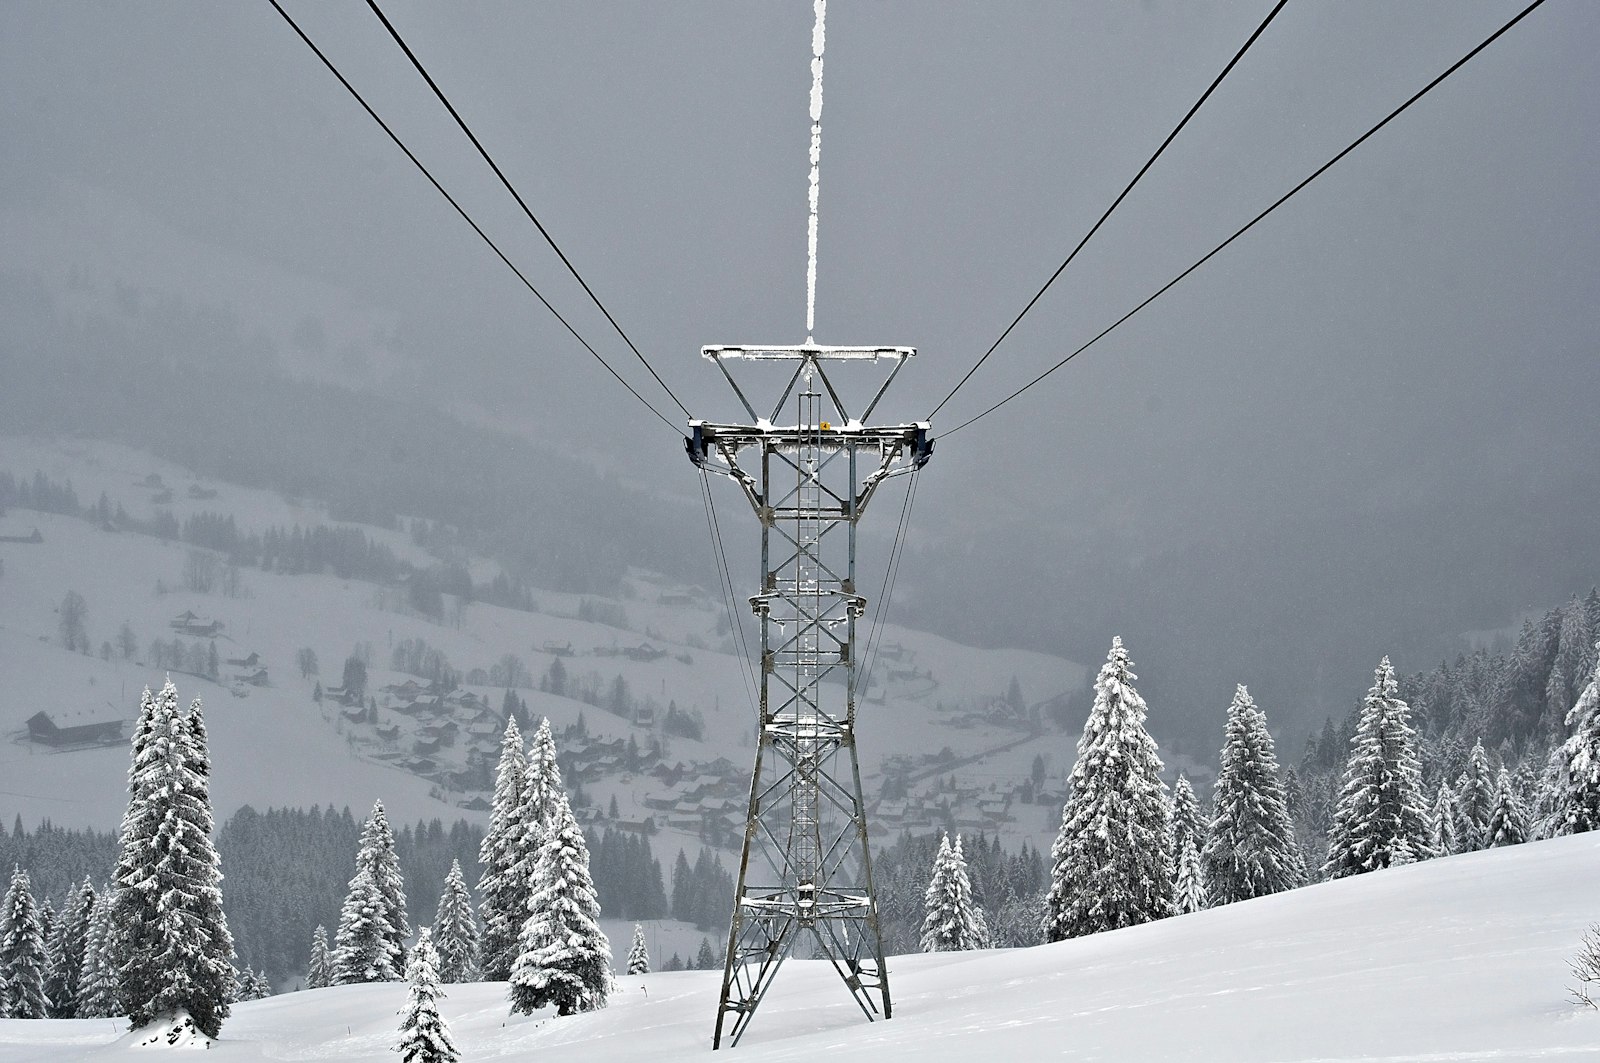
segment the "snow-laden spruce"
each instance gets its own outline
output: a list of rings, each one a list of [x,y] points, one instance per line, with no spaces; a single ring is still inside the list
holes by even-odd
[[[1546,797],[1550,807],[1542,829],[1546,836],[1573,834],[1600,829],[1600,641],[1595,646],[1596,663],[1585,686],[1565,718],[1567,737],[1551,754],[1545,783]]]
[[[1188,914],[1202,910],[1210,905],[1199,855],[1196,851],[1193,838],[1186,835],[1181,840],[1177,863],[1175,887],[1175,906],[1178,914]]]
[[[920,942],[923,952],[967,951],[988,947],[988,934],[981,910],[975,905],[960,836],[951,844],[948,834],[943,834],[924,896],[925,917],[922,926]]]
[[[626,974],[631,975],[641,975],[650,973],[650,964],[648,950],[642,925],[636,923],[634,928],[630,947],[626,962]]]
[[[1486,847],[1498,847],[1521,844],[1529,840],[1529,824],[1526,810],[1509,773],[1502,767],[1498,773],[1494,802],[1486,830]]]
[[[333,964],[329,948],[327,932],[324,925],[319,924],[313,932],[305,984],[308,989],[324,988],[333,984]]]
[[[1488,828],[1495,801],[1495,777],[1480,739],[1471,750],[1465,770],[1457,779],[1453,788],[1456,813],[1455,831],[1457,840],[1454,852],[1469,852],[1488,848]]]
[[[388,904],[369,867],[361,867],[350,883],[336,933],[336,947],[333,966],[333,982],[337,985],[394,980],[398,979],[402,953],[394,942],[394,932],[388,914]]]
[[[1198,800],[1191,784],[1185,775],[1179,774],[1172,791],[1174,842],[1173,851],[1178,854],[1185,838],[1190,839],[1197,853],[1204,848],[1206,837],[1206,818],[1200,810]]]
[[[508,717],[495,778],[489,827],[481,844],[479,857],[483,870],[478,885],[481,932],[479,965],[483,979],[494,981],[507,979],[516,958],[517,940],[527,912],[527,877],[516,874],[523,852],[523,802],[527,771],[527,759],[521,734],[514,717]]]
[[[214,825],[209,794],[209,749],[200,699],[194,700],[187,714],[180,712],[176,688],[169,678],[159,695],[142,699],[130,770],[130,800],[119,842],[114,923],[119,971],[119,997],[134,1030],[183,1010],[206,1037],[216,1038],[234,992],[233,944],[223,912],[220,863],[212,839]]]
[[[509,993],[513,1012],[528,1014],[546,1005],[554,1005],[561,1016],[605,1007],[611,985],[610,944],[598,924],[600,908],[589,870],[589,856],[584,837],[564,797],[559,795],[555,815],[534,870],[528,917],[518,940],[519,953],[512,970]]]
[[[90,922],[97,895],[90,879],[86,876],[82,883],[69,892],[49,943],[49,962],[45,985],[51,1018],[74,1018],[78,1016],[79,990],[85,964],[85,954]]]
[[[1438,793],[1430,814],[1430,824],[1432,831],[1435,850],[1442,855],[1449,855],[1460,851],[1456,825],[1459,815],[1454,792],[1448,782],[1441,781]]]
[[[1398,696],[1394,670],[1385,656],[1376,670],[1374,684],[1364,699],[1329,837],[1329,853],[1323,870],[1332,879],[1417,861],[1435,855],[1427,807],[1422,796],[1415,735],[1409,723],[1409,706]]]
[[[1218,905],[1272,894],[1303,884],[1305,871],[1279,776],[1274,743],[1266,725],[1264,712],[1253,702],[1245,686],[1239,685],[1231,702],[1212,807],[1214,811],[1200,858],[1209,902]]]
[[[33,897],[28,872],[14,868],[0,911],[0,1018],[21,1019],[41,1019],[46,1017],[47,1001],[44,991],[46,967],[46,944],[40,918],[40,910]]]
[[[90,917],[83,968],[80,981],[77,1014],[79,1018],[111,1017],[122,1013],[119,994],[119,977],[115,962],[116,938],[113,928],[115,913],[115,893],[108,887],[99,892]]]
[[[1079,741],[1060,830],[1052,849],[1052,876],[1041,930],[1048,942],[1142,923],[1174,915],[1171,805],[1160,775],[1162,767],[1154,742],[1143,726],[1148,709],[1132,683],[1136,678],[1120,638],[1116,638],[1095,683],[1096,696]]]
[[[264,973],[256,970],[248,964],[242,972],[236,972],[236,988],[234,1002],[240,1002],[264,999],[272,995],[272,988]]]
[[[401,1038],[396,1048],[403,1063],[457,1063],[459,1053],[438,1010],[437,999],[443,995],[437,968],[439,957],[432,943],[429,927],[419,928],[417,940],[408,957],[406,973],[408,995],[400,1028]]]
[[[529,870],[537,859],[548,832],[557,826],[561,806],[567,803],[557,759],[557,753],[549,720],[544,718],[529,745],[522,805],[525,862]]]
[[[393,836],[382,801],[378,800],[364,826],[356,859],[358,868],[366,868],[383,896],[397,973],[404,960],[404,942],[411,932],[407,917],[407,904],[402,874]]]
[[[458,859],[453,862],[437,907],[432,933],[438,959],[437,968],[441,982],[451,984],[473,981],[476,973],[479,935],[478,927],[460,863]]]

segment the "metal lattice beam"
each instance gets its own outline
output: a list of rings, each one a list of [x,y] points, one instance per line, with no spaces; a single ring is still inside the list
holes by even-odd
[[[785,959],[803,942],[834,967],[868,1019],[891,1016],[891,1004],[872,880],[869,838],[855,737],[858,672],[857,627],[867,602],[856,590],[856,526],[883,482],[921,469],[933,449],[926,422],[876,427],[864,425],[913,349],[900,347],[826,347],[809,344],[796,347],[714,346],[702,350],[722,371],[754,424],[740,425],[692,420],[686,446],[695,465],[738,482],[761,525],[761,591],[749,599],[761,626],[758,746],[713,1045],[737,1044]],[[739,360],[794,363],[770,416],[761,417],[727,363]],[[850,416],[828,371],[830,363],[873,363],[889,361],[889,371],[858,418]],[[791,402],[793,423],[776,424]]]

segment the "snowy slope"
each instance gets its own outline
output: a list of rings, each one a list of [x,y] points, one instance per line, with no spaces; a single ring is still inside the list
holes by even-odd
[[[1433,861],[1122,931],[1027,950],[897,958],[890,963],[897,1011],[892,1022],[866,1025],[829,969],[811,961],[787,964],[735,1057],[752,1062],[803,1059],[894,1061],[993,1060],[1350,1061],[1535,1060],[1600,1058],[1600,1014],[1566,1003],[1567,965],[1585,926],[1600,914],[1593,887],[1600,875],[1600,837],[1589,835]],[[610,1009],[563,1020],[546,1015],[508,1019],[502,984],[453,987],[442,1008],[466,1060],[513,1059],[608,1061],[707,1058],[719,975],[695,972],[624,978]],[[404,987],[394,984],[302,992],[240,1005],[214,1050],[224,1059],[388,1060]],[[12,1021],[0,1022],[0,1061],[121,1059],[125,1040],[107,1021]]]

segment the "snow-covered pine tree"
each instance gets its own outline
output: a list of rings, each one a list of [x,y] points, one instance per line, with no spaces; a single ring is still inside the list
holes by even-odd
[[[196,699],[187,714],[179,713],[176,690],[169,679],[158,698],[138,764],[136,798],[144,807],[137,815],[129,803],[134,831],[125,839],[131,850],[119,863],[120,932],[128,944],[121,969],[121,996],[134,1029],[165,1015],[184,1009],[206,1036],[216,1038],[233,994],[233,947],[222,906],[220,864],[211,837],[214,824],[209,799],[209,756],[200,700]],[[124,921],[129,914],[143,920],[137,923]]]
[[[91,913],[80,982],[77,1015],[81,1018],[110,1017],[123,1013],[119,995],[119,973],[115,961],[116,944],[113,929],[116,900],[114,891],[108,886],[99,892]]]
[[[1175,905],[1179,914],[1187,914],[1203,910],[1210,905],[1199,856],[1192,837],[1183,836],[1177,862],[1175,890]]]
[[[440,958],[432,943],[429,928],[419,928],[417,939],[407,959],[406,972],[408,994],[400,1028],[401,1036],[396,1048],[403,1063],[458,1063],[459,1053],[438,1010],[437,1001],[442,995],[437,967]]]
[[[1582,833],[1600,828],[1600,660],[1598,658],[1589,680],[1565,718],[1567,738],[1551,755],[1545,785],[1544,803],[1549,804],[1542,832],[1548,836]],[[1595,646],[1595,656],[1600,658],[1600,641]]]
[[[635,923],[631,944],[626,963],[626,974],[631,975],[641,975],[650,973],[650,965],[647,945],[642,925]]]
[[[265,999],[273,995],[273,988],[264,970],[249,970],[249,999],[254,1000]]]
[[[305,985],[309,989],[324,988],[332,984],[332,958],[329,950],[327,933],[324,925],[319,924],[313,933]]]
[[[1266,725],[1264,712],[1253,702],[1245,686],[1239,684],[1229,707],[1226,734],[1212,806],[1213,815],[1200,857],[1209,899],[1213,906],[1268,895],[1298,886],[1304,881],[1305,871],[1280,781],[1274,743]]]
[[[529,745],[522,808],[525,838],[523,850],[528,869],[537,860],[545,836],[556,824],[560,807],[566,803],[553,735],[549,720],[544,718]]]
[[[442,983],[450,984],[471,981],[476,970],[479,933],[476,919],[459,860],[454,860],[437,908],[433,929],[433,938],[438,956],[437,970]]]
[[[152,736],[162,718],[177,711],[177,692],[169,676],[159,700],[146,685],[140,697],[140,708],[130,740],[130,763],[127,785],[129,800],[119,827],[118,860],[107,890],[113,904],[100,959],[115,979],[116,1014],[128,1011],[124,969],[135,948],[147,948],[145,928],[155,926],[156,912],[148,890],[123,890],[120,884],[127,880],[144,881],[144,869],[160,815],[151,798],[153,779]]]
[[[1529,830],[1528,817],[1521,798],[1509,773],[1502,767],[1498,774],[1494,804],[1486,830],[1487,847],[1498,847],[1521,844],[1529,840]]]
[[[1460,851],[1456,830],[1459,815],[1456,804],[1454,792],[1446,781],[1441,781],[1438,794],[1430,815],[1430,822],[1436,851],[1441,855],[1449,855]]]
[[[723,965],[718,962],[716,953],[708,937],[703,936],[696,954],[694,968],[698,970],[714,970],[721,969]]]
[[[403,879],[393,836],[382,802],[378,800],[364,826],[357,855],[357,866],[368,870],[384,898],[397,976],[405,956],[404,940],[410,935]]]
[[[75,1018],[78,1013],[78,999],[90,921],[97,895],[88,876],[81,884],[69,892],[53,934],[49,949],[49,964],[45,987],[50,1016],[54,1018]]]
[[[941,839],[924,896],[924,913],[920,942],[923,952],[965,951],[988,947],[987,934],[981,912],[973,902],[972,891],[959,835],[953,847],[946,833]]]
[[[1197,852],[1204,848],[1206,834],[1206,819],[1202,816],[1194,790],[1186,776],[1180,773],[1172,792],[1174,839],[1174,852],[1179,852],[1184,838],[1190,838]]]
[[[1136,678],[1120,638],[1116,638],[1095,683],[1096,696],[1079,742],[1061,827],[1052,849],[1052,872],[1042,929],[1047,942],[1151,921],[1174,914],[1171,809],[1160,774],[1162,767],[1155,744],[1143,726],[1148,708],[1132,684]]]
[[[598,925],[600,908],[589,870],[589,856],[584,837],[565,800],[561,798],[535,868],[529,914],[519,938],[519,953],[510,978],[510,996],[513,1012],[526,1014],[552,1003],[561,1016],[605,1007],[611,984],[609,943]]]
[[[1420,767],[1415,749],[1415,735],[1409,723],[1409,707],[1399,696],[1392,666],[1386,656],[1375,671],[1375,682],[1364,699],[1329,837],[1329,853],[1323,870],[1331,878],[1340,878],[1436,855],[1426,805],[1421,793]]]
[[[515,959],[518,936],[527,911],[527,881],[514,873],[522,854],[522,807],[527,771],[527,757],[515,717],[508,717],[495,779],[490,824],[479,850],[483,869],[478,886],[482,932],[479,964],[482,977],[495,981],[508,979]]]
[[[39,909],[32,894],[30,878],[20,867],[14,867],[9,887],[0,906],[0,1018],[21,1019],[41,1019],[47,1017],[47,1001],[44,990],[47,959],[46,945],[40,923]]]
[[[269,994],[262,992],[262,980],[253,967],[247,965],[243,971],[235,970],[234,975],[234,994],[232,999],[234,1003],[255,1000]]]
[[[1475,744],[1469,756],[1466,768],[1455,782],[1457,852],[1469,852],[1486,848],[1488,844],[1488,822],[1493,810],[1495,797],[1495,778],[1480,739]]]
[[[360,867],[350,883],[336,933],[332,980],[335,985],[395,980],[400,976],[397,967],[402,956],[394,942],[393,929],[388,917],[389,906],[369,867]]]

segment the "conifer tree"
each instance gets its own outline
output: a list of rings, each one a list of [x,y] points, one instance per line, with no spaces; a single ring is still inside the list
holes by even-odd
[[[336,933],[336,947],[333,966],[333,981],[335,985],[395,980],[400,976],[397,967],[402,955],[395,944],[388,904],[369,867],[360,867],[350,883]]]
[[[547,1004],[554,1004],[561,1016],[605,1007],[612,979],[609,968],[610,946],[598,923],[600,909],[590,875],[588,852],[584,837],[564,799],[558,802],[555,822],[547,835],[534,873],[534,890],[529,903],[529,914],[519,938],[519,953],[510,978],[510,995],[513,1012],[527,1014]]]
[[[1194,790],[1186,776],[1180,773],[1172,792],[1174,836],[1174,853],[1180,850],[1184,838],[1190,839],[1198,853],[1205,846],[1207,819],[1202,816]]]
[[[80,983],[84,966],[90,918],[96,901],[96,893],[91,881],[86,877],[81,885],[69,892],[53,934],[49,950],[50,956],[45,988],[50,1016],[54,1018],[75,1018],[78,1013]]]
[[[524,834],[523,849],[525,871],[530,871],[539,854],[546,834],[555,826],[560,806],[566,803],[553,735],[548,719],[544,718],[529,745],[522,805],[523,830]]]
[[[1487,847],[1497,847],[1521,844],[1529,839],[1528,817],[1519,794],[1508,772],[1503,766],[1498,773],[1495,801],[1486,830]]]
[[[102,949],[101,960],[110,972],[115,984],[114,995],[118,1014],[128,1009],[124,969],[136,944],[143,946],[144,928],[154,925],[157,913],[148,891],[121,889],[124,880],[144,880],[142,864],[148,860],[150,841],[154,836],[160,813],[152,800],[154,760],[151,750],[152,736],[167,715],[177,713],[177,693],[169,677],[158,700],[147,685],[141,694],[139,711],[130,740],[130,763],[127,785],[129,800],[119,827],[118,860],[107,891],[114,905]]]
[[[31,893],[31,883],[27,873],[16,866],[0,909],[0,1018],[21,1019],[41,1019],[46,1017],[47,1001],[44,990],[47,956],[38,907]]]
[[[121,945],[120,996],[135,1030],[162,1015],[184,1010],[207,1037],[217,1036],[233,993],[233,945],[222,908],[220,863],[211,839],[213,824],[209,795],[209,754],[200,701],[196,699],[187,714],[179,712],[176,689],[169,679],[154,704],[141,749],[136,752],[129,808],[118,866],[118,938]]]
[[[1266,725],[1264,713],[1255,705],[1245,686],[1239,685],[1231,702],[1213,803],[1213,816],[1200,857],[1210,903],[1223,904],[1268,895],[1298,886],[1304,881],[1305,871],[1280,781],[1274,743]]]
[[[332,958],[329,951],[327,933],[324,925],[319,924],[313,933],[305,985],[309,989],[324,988],[332,984]]]
[[[1375,682],[1364,699],[1329,837],[1329,854],[1323,870],[1333,879],[1435,856],[1426,806],[1421,794],[1420,768],[1415,749],[1415,735],[1409,723],[1409,706],[1399,698],[1392,666],[1386,656],[1375,671]]]
[[[382,802],[378,799],[364,827],[357,856],[357,867],[367,869],[383,897],[397,975],[405,957],[404,940],[411,934],[406,914],[407,904],[402,875],[393,836]]]
[[[408,994],[401,1025],[401,1037],[397,1047],[402,1063],[457,1063],[459,1053],[438,1010],[437,1001],[443,995],[437,969],[439,957],[432,943],[429,929],[424,927],[419,930],[417,940],[408,957],[406,971]]]
[[[645,937],[641,924],[635,924],[632,940],[626,963],[626,974],[631,975],[641,975],[650,973],[650,965],[648,951]]]
[[[1459,816],[1454,793],[1447,782],[1441,781],[1438,794],[1430,818],[1435,848],[1441,855],[1449,855],[1461,851],[1456,831],[1456,826]]]
[[[116,905],[115,892],[108,887],[99,892],[91,913],[80,982],[77,1016],[81,1018],[110,1017],[122,1013],[119,992],[119,973],[116,963],[113,921]]]
[[[723,966],[717,962],[716,954],[708,937],[703,936],[696,955],[695,970],[715,970]]]
[[[1493,810],[1495,797],[1495,779],[1480,739],[1471,750],[1466,768],[1456,781],[1454,788],[1456,811],[1457,852],[1469,852],[1488,847],[1488,823]]]
[[[1551,753],[1545,785],[1545,800],[1550,804],[1543,832],[1550,836],[1582,833],[1600,828],[1600,660],[1596,662],[1587,684],[1565,717],[1566,740]],[[1600,659],[1600,641],[1595,646],[1595,656]]]
[[[527,912],[527,881],[514,873],[522,857],[522,807],[527,771],[527,758],[515,717],[507,718],[491,806],[490,824],[479,850],[483,869],[478,886],[482,932],[480,947],[480,970],[485,980],[507,980],[516,957],[516,943]]]
[[[1195,849],[1193,838],[1185,836],[1182,840],[1177,865],[1175,889],[1175,903],[1178,913],[1187,914],[1203,910],[1210,905],[1199,856]]]
[[[924,918],[920,942],[923,952],[966,951],[988,947],[987,934],[981,910],[974,904],[970,881],[959,834],[953,847],[946,833],[941,839],[924,896]]]
[[[471,981],[476,971],[478,940],[478,927],[459,861],[454,860],[437,908],[433,929],[433,939],[438,957],[437,969],[440,981],[447,984]]]
[[[1095,683],[1096,696],[1080,738],[1059,834],[1053,846],[1051,881],[1041,928],[1046,940],[1051,941],[1147,922],[1174,914],[1171,812],[1155,744],[1143,726],[1148,709],[1133,685],[1134,673],[1120,638],[1116,638]]]

